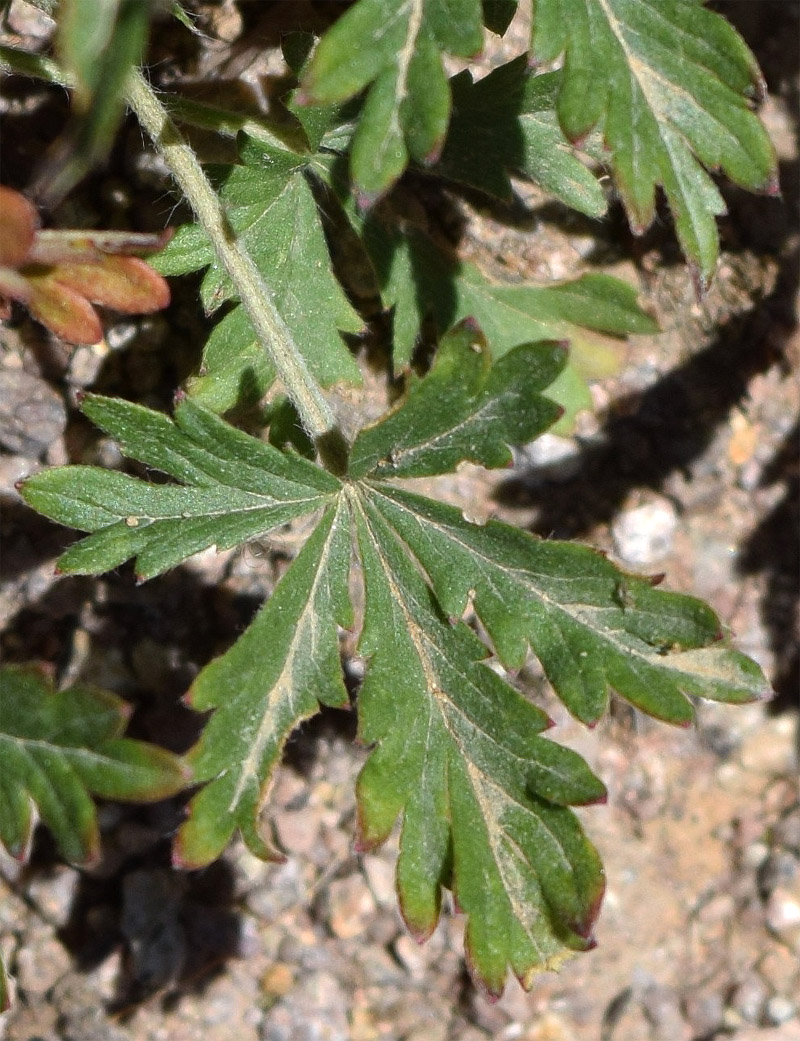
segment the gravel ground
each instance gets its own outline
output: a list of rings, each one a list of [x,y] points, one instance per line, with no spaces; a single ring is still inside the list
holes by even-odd
[[[595,386],[597,415],[582,417],[573,438],[546,437],[519,451],[514,471],[497,476],[470,467],[437,485],[437,493],[478,514],[498,516],[543,534],[587,540],[637,571],[666,573],[666,585],[709,599],[744,650],[764,665],[778,693],[769,706],[700,706],[696,728],[680,732],[643,718],[619,703],[591,734],[570,721],[533,666],[520,679],[557,722],[555,736],[581,752],[609,786],[609,805],[583,812],[584,823],[606,862],[608,889],[594,951],[539,979],[527,996],[514,982],[493,1006],[472,989],[461,953],[463,921],[449,909],[431,942],[418,948],[397,916],[393,886],[394,840],[373,856],[353,852],[354,781],[365,754],[353,746],[354,713],[326,710],[294,736],[273,792],[273,819],[286,863],[263,865],[237,843],[207,871],[184,874],[170,870],[168,840],[181,816],[176,803],[135,809],[102,805],[103,858],[90,873],[63,866],[43,832],[26,868],[0,854],[0,946],[16,978],[16,1004],[0,1021],[0,1039],[57,1041],[375,1041],[800,1041],[800,787],[798,783],[798,579],[800,352],[795,313],[800,232],[798,223],[797,4],[718,4],[738,22],[762,61],[772,94],[764,112],[780,157],[784,202],[729,191],[719,277],[701,305],[664,223],[636,243],[616,212],[602,225],[588,223],[521,187],[513,209],[471,210],[458,248],[488,272],[509,281],[559,278],[593,268],[616,273],[637,284],[665,331],[632,342],[619,375]],[[135,704],[134,732],[184,750],[196,735],[196,720],[178,701],[202,664],[229,645],[280,576],[294,550],[294,537],[234,552],[204,555],[138,589],[127,572],[94,580],[57,578],[53,562],[72,536],[27,511],[13,493],[14,481],[40,466],[75,461],[120,465],[116,447],[95,437],[75,411],[75,393],[88,386],[163,408],[196,361],[203,328],[192,286],[185,284],[168,316],[112,322],[102,345],[71,352],[24,317],[0,331],[0,420],[3,552],[0,603],[3,660],[44,660],[60,682],[90,681],[112,688]],[[72,199],[60,221],[155,229],[168,209],[163,171],[130,126],[106,171]],[[3,88],[4,184],[25,185],[36,156],[63,124],[63,98],[11,79]],[[210,40],[187,67],[198,81],[252,74],[254,47],[232,2],[202,7]],[[29,46],[48,31],[39,15],[15,0],[8,30]]]

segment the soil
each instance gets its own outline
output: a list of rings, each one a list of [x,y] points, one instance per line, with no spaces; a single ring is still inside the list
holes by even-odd
[[[798,742],[800,525],[800,347],[796,312],[800,243],[798,3],[715,3],[739,27],[759,57],[770,91],[762,112],[779,154],[783,198],[766,200],[723,185],[728,206],[719,274],[700,303],[664,218],[640,241],[631,236],[617,207],[603,223],[585,221],[519,183],[512,207],[455,202],[461,253],[502,281],[547,280],[604,270],[636,283],[664,332],[630,342],[618,374],[593,386],[597,412],[581,416],[572,438],[547,437],[519,451],[514,470],[497,475],[466,467],[435,490],[474,514],[497,516],[547,536],[584,539],[641,572],[665,572],[667,586],[708,599],[742,648],[763,665],[777,693],[771,703],[740,708],[699,705],[694,729],[672,730],[615,703],[608,719],[590,733],[569,719],[532,664],[520,679],[558,723],[553,735],[582,753],[610,788],[609,804],[581,815],[606,864],[608,887],[595,950],[538,979],[527,995],[511,980],[503,999],[491,1005],[471,986],[462,955],[462,920],[449,908],[430,943],[418,948],[397,917],[393,887],[394,840],[370,857],[353,852],[354,780],[366,754],[353,745],[354,712],[323,711],[292,739],[272,796],[272,814],[286,863],[262,864],[238,843],[204,872],[177,873],[169,865],[169,838],[181,818],[179,801],[142,808],[100,806],[104,853],[98,867],[82,873],[60,862],[45,831],[24,868],[0,852],[0,945],[15,980],[15,1005],[0,1020],[0,1040],[57,1041],[485,1041],[800,1041],[800,799]],[[134,734],[184,751],[197,735],[197,720],[178,701],[201,666],[233,642],[294,552],[295,536],[227,553],[207,552],[140,588],[128,569],[94,580],[58,577],[53,562],[74,536],[28,511],[14,493],[14,481],[38,467],[72,461],[122,465],[116,446],[95,436],[76,411],[76,394],[87,386],[163,409],[197,362],[205,328],[192,279],[175,285],[176,303],[165,315],[125,321],[109,316],[107,337],[98,347],[70,350],[20,313],[0,331],[3,660],[42,662],[59,683],[98,682],[132,702]],[[264,51],[283,4],[193,3],[204,36],[189,41],[162,24],[150,55],[161,77],[200,90],[262,89],[273,73]],[[53,216],[59,224],[160,229],[173,206],[167,175],[133,123],[125,126],[107,169],[91,177]],[[3,183],[23,188],[68,115],[62,91],[8,76],[2,92]],[[3,39],[35,50],[47,43],[53,25],[30,5],[13,0]],[[524,48],[518,31],[505,45],[513,54]],[[303,4],[311,26],[319,5]]]

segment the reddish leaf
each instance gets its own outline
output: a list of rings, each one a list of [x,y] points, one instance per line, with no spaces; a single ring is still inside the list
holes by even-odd
[[[8,188],[0,186],[0,267],[18,267],[25,262],[29,255],[38,226],[38,216],[32,204],[19,193]]]

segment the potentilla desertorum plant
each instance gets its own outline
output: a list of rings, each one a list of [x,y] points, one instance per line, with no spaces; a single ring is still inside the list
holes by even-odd
[[[585,406],[594,356],[612,339],[656,330],[629,285],[599,273],[552,285],[498,285],[428,236],[415,199],[432,191],[511,198],[511,176],[531,182],[581,214],[600,219],[615,192],[636,234],[650,226],[662,191],[699,293],[713,277],[718,256],[716,218],[725,209],[712,172],[756,192],[777,193],[775,156],[756,111],[764,86],[753,55],[729,23],[698,0],[534,0],[529,51],[479,77],[472,69],[448,75],[450,57],[474,62],[492,36],[506,33],[518,0],[361,0],[332,7],[320,38],[297,26],[282,37],[286,87],[263,116],[247,116],[155,89],[143,61],[152,18],[177,18],[192,33],[191,8],[144,0],[38,0],[59,22],[53,55],[2,48],[3,69],[67,85],[74,110],[59,156],[45,164],[31,197],[49,206],[107,154],[127,105],[171,171],[177,196],[195,212],[160,253],[126,271],[119,254],[154,251],[166,240],[41,231],[36,210],[20,196],[6,196],[0,292],[76,342],[102,333],[92,301],[134,311],[167,303],[165,277],[203,271],[200,294],[209,315],[226,305],[206,341],[201,368],[178,393],[170,416],[120,399],[87,394],[80,405],[86,417],[159,480],[81,464],[46,469],[21,483],[24,502],[50,519],[87,533],[58,560],[64,575],[99,574],[133,560],[138,581],[150,580],[210,546],[225,551],[302,519],[305,543],[247,630],[194,680],[186,701],[208,717],[198,743],[181,759],[124,736],[125,707],[111,695],[80,687],[54,692],[33,668],[4,669],[0,702],[0,840],[24,859],[36,817],[51,829],[65,859],[82,864],[98,851],[92,795],[137,801],[194,787],[174,845],[174,865],[196,870],[218,858],[237,833],[257,857],[273,858],[268,794],[286,739],[322,706],[346,706],[339,637],[357,624],[351,597],[353,572],[361,583],[358,648],[365,674],[355,697],[359,740],[370,752],[357,783],[356,849],[367,853],[400,828],[396,883],[402,918],[420,942],[433,933],[448,889],[466,922],[466,955],[474,981],[492,997],[501,994],[509,969],[528,988],[537,973],[589,948],[604,889],[603,866],[572,807],[603,802],[606,788],[579,755],[544,735],[552,721],[510,679],[532,653],[572,716],[591,727],[605,716],[612,691],[640,711],[672,724],[690,724],[694,697],[742,704],[769,692],[759,667],[731,646],[714,611],[694,598],[662,590],[583,545],[538,538],[494,519],[479,526],[454,507],[413,489],[412,479],[452,474],[464,461],[491,469],[509,465],[512,445],[528,443]],[[363,330],[366,316],[331,260],[330,244],[345,241],[380,298],[395,402],[377,421],[354,432],[338,418],[328,388],[363,381],[359,361],[342,336]],[[183,133],[196,125],[235,142],[238,160],[205,168]],[[248,434],[227,418],[266,400],[264,429]],[[91,264],[109,272],[112,297],[97,295]]]

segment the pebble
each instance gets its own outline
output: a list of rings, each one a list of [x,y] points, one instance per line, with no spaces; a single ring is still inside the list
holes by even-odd
[[[15,974],[18,990],[30,999],[41,999],[71,968],[71,960],[68,953],[60,943],[54,943],[48,929],[43,928],[29,931],[17,952],[15,968]]]
[[[615,553],[626,564],[636,567],[648,567],[664,559],[671,552],[678,523],[677,513],[674,506],[667,500],[661,499],[621,512],[613,521],[611,531]]]
[[[772,944],[759,959],[758,966],[758,971],[770,992],[778,994],[792,994],[796,993],[800,984],[800,964],[796,955],[780,944]]]
[[[416,943],[409,934],[405,933],[397,937],[392,946],[393,953],[414,980],[420,980],[424,978],[429,968],[429,960],[425,948]]]
[[[63,433],[66,426],[66,409],[62,398],[42,379],[21,370],[2,369],[0,373],[0,443],[11,452],[27,456],[40,457]]]
[[[768,928],[779,940],[800,955],[800,897],[796,891],[787,887],[778,886],[772,892],[767,901],[765,911],[765,917]]]
[[[731,999],[731,1008],[736,1011],[745,1023],[756,1024],[761,1021],[765,1004],[768,997],[767,987],[762,979],[754,974],[749,974],[736,986]]]
[[[789,999],[780,995],[776,995],[767,1001],[765,1009],[765,1020],[771,1025],[779,1026],[791,1020],[795,1015],[797,1011],[797,1006]]]
[[[684,1013],[686,1018],[693,1030],[696,1037],[712,1037],[722,1028],[724,1021],[724,1003],[721,995],[713,992],[704,994],[690,996],[684,1003]]]
[[[315,848],[319,835],[319,819],[310,808],[306,808],[299,810],[278,810],[272,818],[280,845],[287,853],[300,856],[307,856]]]
[[[366,929],[376,909],[374,900],[364,879],[360,874],[354,874],[342,879],[335,880],[329,884],[327,893],[328,915],[328,924],[333,934],[341,939],[348,939],[361,935]]]
[[[316,972],[302,978],[299,984],[266,1013],[261,1028],[261,1041],[350,1041],[350,1032],[347,1014],[348,998],[338,980],[329,972]]]
[[[368,884],[377,903],[382,907],[393,907],[396,901],[395,876],[395,864],[393,859],[389,860],[378,854],[364,856],[362,865]]]
[[[780,845],[800,855],[800,807],[788,813],[775,825],[773,836],[775,843]]]
[[[545,433],[529,444],[515,451],[515,465],[525,469],[525,480],[535,484],[546,481],[568,481],[580,471],[582,448],[576,440]]]
[[[37,908],[39,912],[49,923],[58,927],[63,926],[67,923],[76,901],[82,876],[74,869],[63,865],[55,868],[52,874],[35,877],[27,885],[27,895]]]

